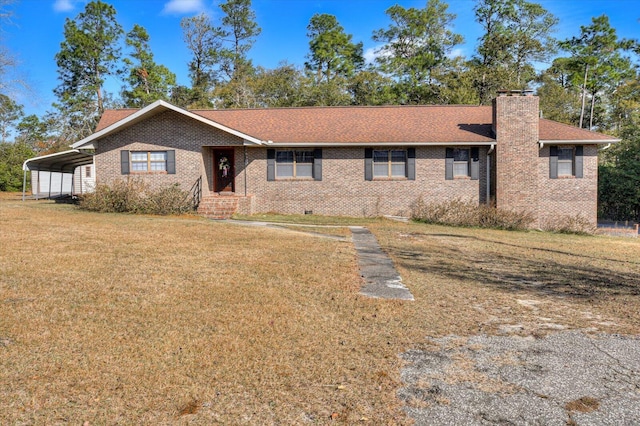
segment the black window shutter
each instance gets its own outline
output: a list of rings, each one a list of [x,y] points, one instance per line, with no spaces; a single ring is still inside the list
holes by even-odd
[[[373,180],[373,149],[371,148],[367,148],[363,151],[365,151],[365,180],[369,181]]]
[[[167,153],[167,173],[170,174],[175,174],[176,172],[175,151],[176,150],[168,150]]]
[[[557,179],[558,175],[557,174],[557,170],[558,166],[557,165],[558,155],[557,150],[557,146],[550,146],[549,163],[549,177],[552,179]]]
[[[477,147],[473,147],[470,151],[470,162],[471,160],[470,169],[470,178],[473,180],[478,180],[479,178],[479,148]]]
[[[267,149],[267,181],[274,181],[275,179],[275,149]]]
[[[121,174],[125,175],[130,173],[129,150],[121,150]]]
[[[575,177],[578,178],[583,178],[583,146],[576,146],[575,151],[575,165],[574,163],[575,171]]]
[[[453,149],[451,148],[446,148],[445,170],[445,179],[448,180],[453,180],[453,170],[454,160]]]
[[[415,167],[416,152],[415,148],[408,148],[407,151],[407,179],[411,180],[415,180],[415,176],[416,172]]]
[[[313,174],[314,180],[319,181],[323,180],[322,179],[322,149],[318,148],[314,149],[314,153]]]

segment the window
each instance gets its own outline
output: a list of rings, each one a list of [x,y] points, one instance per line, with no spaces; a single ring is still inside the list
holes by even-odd
[[[91,166],[86,166],[85,169],[85,178],[91,178],[92,173],[91,172]]]
[[[479,176],[479,148],[475,147],[470,148],[446,148],[445,177],[448,180],[464,178],[468,178],[472,180],[478,180]]]
[[[564,176],[574,176],[574,148],[558,148],[557,152],[558,156],[557,163],[557,173],[559,177]]]
[[[370,181],[376,179],[399,179],[416,180],[416,149],[411,147],[406,149],[380,149],[366,148],[364,151],[364,172],[365,180]]]
[[[168,174],[176,174],[175,154],[175,150],[159,151],[134,151],[122,150],[120,153],[121,174],[141,173],[165,172]]]
[[[406,150],[373,150],[373,178],[385,178],[406,177]]]
[[[314,151],[308,150],[278,150],[276,153],[275,163],[276,167],[276,178],[313,178],[314,155]]]
[[[149,152],[131,152],[131,172],[150,172],[167,171],[167,151],[151,151]]]
[[[453,172],[454,178],[462,176],[467,177],[469,176],[469,149],[461,149],[457,148],[453,150]]]
[[[549,161],[550,168],[549,173],[551,179],[562,178],[583,178],[583,146],[551,146],[549,154],[550,162]]]

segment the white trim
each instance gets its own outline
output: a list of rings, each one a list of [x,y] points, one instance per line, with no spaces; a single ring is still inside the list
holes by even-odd
[[[298,142],[293,143],[281,142],[271,142],[268,146],[272,148],[319,147],[334,147],[338,148],[361,147],[391,147],[396,146],[400,147],[413,146],[494,146],[497,142],[457,142],[451,141],[453,142],[359,142],[355,143],[345,142],[320,142],[316,143],[306,142],[302,143]]]
[[[91,143],[96,140],[106,136],[116,131],[120,128],[146,115],[159,108],[170,110],[179,113],[202,123],[213,127],[243,139],[245,143],[252,143],[257,145],[261,145],[265,142],[251,136],[230,128],[184,109],[175,106],[162,100],[158,100],[153,103],[97,132],[71,145],[72,148],[76,148],[83,147],[83,148],[94,147]]]
[[[605,144],[616,143],[621,141],[621,139],[607,139],[603,140],[538,140],[541,147],[545,144],[551,144],[555,145],[564,144],[580,144],[584,145],[593,144]]]
[[[31,162],[35,160],[39,160],[47,158],[58,157],[56,156],[61,156],[73,153],[80,153],[82,152],[78,149],[71,149],[73,150],[69,150],[55,153],[36,157],[33,157],[26,160],[23,163],[22,169],[25,171],[31,170],[27,167],[27,163]]]

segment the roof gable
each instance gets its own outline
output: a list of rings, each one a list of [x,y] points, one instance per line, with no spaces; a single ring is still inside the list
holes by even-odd
[[[161,100],[159,100],[144,108],[137,110],[125,109],[127,110],[107,110],[103,115],[107,114],[107,120],[101,119],[95,133],[73,144],[71,148],[93,148],[93,142],[101,138],[117,132],[157,114],[169,110],[176,112],[210,126],[234,135],[243,139],[247,142],[261,145],[263,141],[246,134],[213,121],[184,109],[180,108]]]

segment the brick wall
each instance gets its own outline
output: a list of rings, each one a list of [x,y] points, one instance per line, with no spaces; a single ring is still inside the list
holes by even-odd
[[[155,189],[178,183],[187,191],[201,175],[203,179],[203,196],[209,196],[213,189],[213,152],[216,147],[227,147],[235,145],[235,195],[248,196],[239,203],[239,210],[245,213],[267,212],[300,213],[310,210],[317,214],[367,216],[387,214],[408,215],[411,204],[421,196],[426,201],[437,202],[455,198],[484,203],[486,195],[486,147],[480,150],[480,180],[461,179],[445,180],[445,147],[416,147],[416,180],[385,180],[365,181],[364,176],[364,147],[352,148],[323,148],[323,177],[321,181],[309,180],[285,180],[267,181],[266,147],[238,147],[242,142],[239,138],[217,130],[169,110],[103,139],[97,144],[96,161],[98,183],[108,184],[116,179],[132,177],[143,179]],[[120,150],[161,150],[176,149],[176,174],[149,173],[121,175]]]
[[[572,177],[553,179],[549,178],[549,146],[545,145],[539,152],[537,168],[539,194],[538,201],[538,210],[539,226],[543,227],[547,225],[562,221],[563,217],[574,217],[579,215],[588,220],[593,226],[597,226],[597,200],[598,160],[597,156],[598,148],[594,145],[585,145],[583,149],[583,178],[577,178]]]
[[[109,184],[117,179],[141,178],[153,188],[162,188],[178,182],[183,190],[189,190],[199,177],[203,177],[203,195],[208,195],[212,188],[212,167],[211,146],[223,146],[242,145],[242,139],[211,127],[172,111],[165,111],[143,121],[130,126],[117,133],[101,139],[97,145],[95,161],[97,171],[96,178],[98,184]],[[169,150],[176,149],[176,174],[156,173],[132,173],[126,176],[121,173],[120,150],[140,151],[149,150]]]
[[[486,195],[486,148],[480,149],[480,180],[461,179],[445,180],[445,147],[416,147],[416,180],[383,180],[365,181],[364,176],[364,146],[355,148],[323,148],[323,172],[322,181],[304,180],[286,180],[266,181],[266,150],[261,148],[248,148],[247,185],[249,194],[253,195],[252,205],[254,212],[277,212],[302,214],[310,209],[314,214],[362,216],[393,215],[409,215],[411,204],[421,196],[427,202],[439,202],[456,198],[478,202],[484,202]]]

